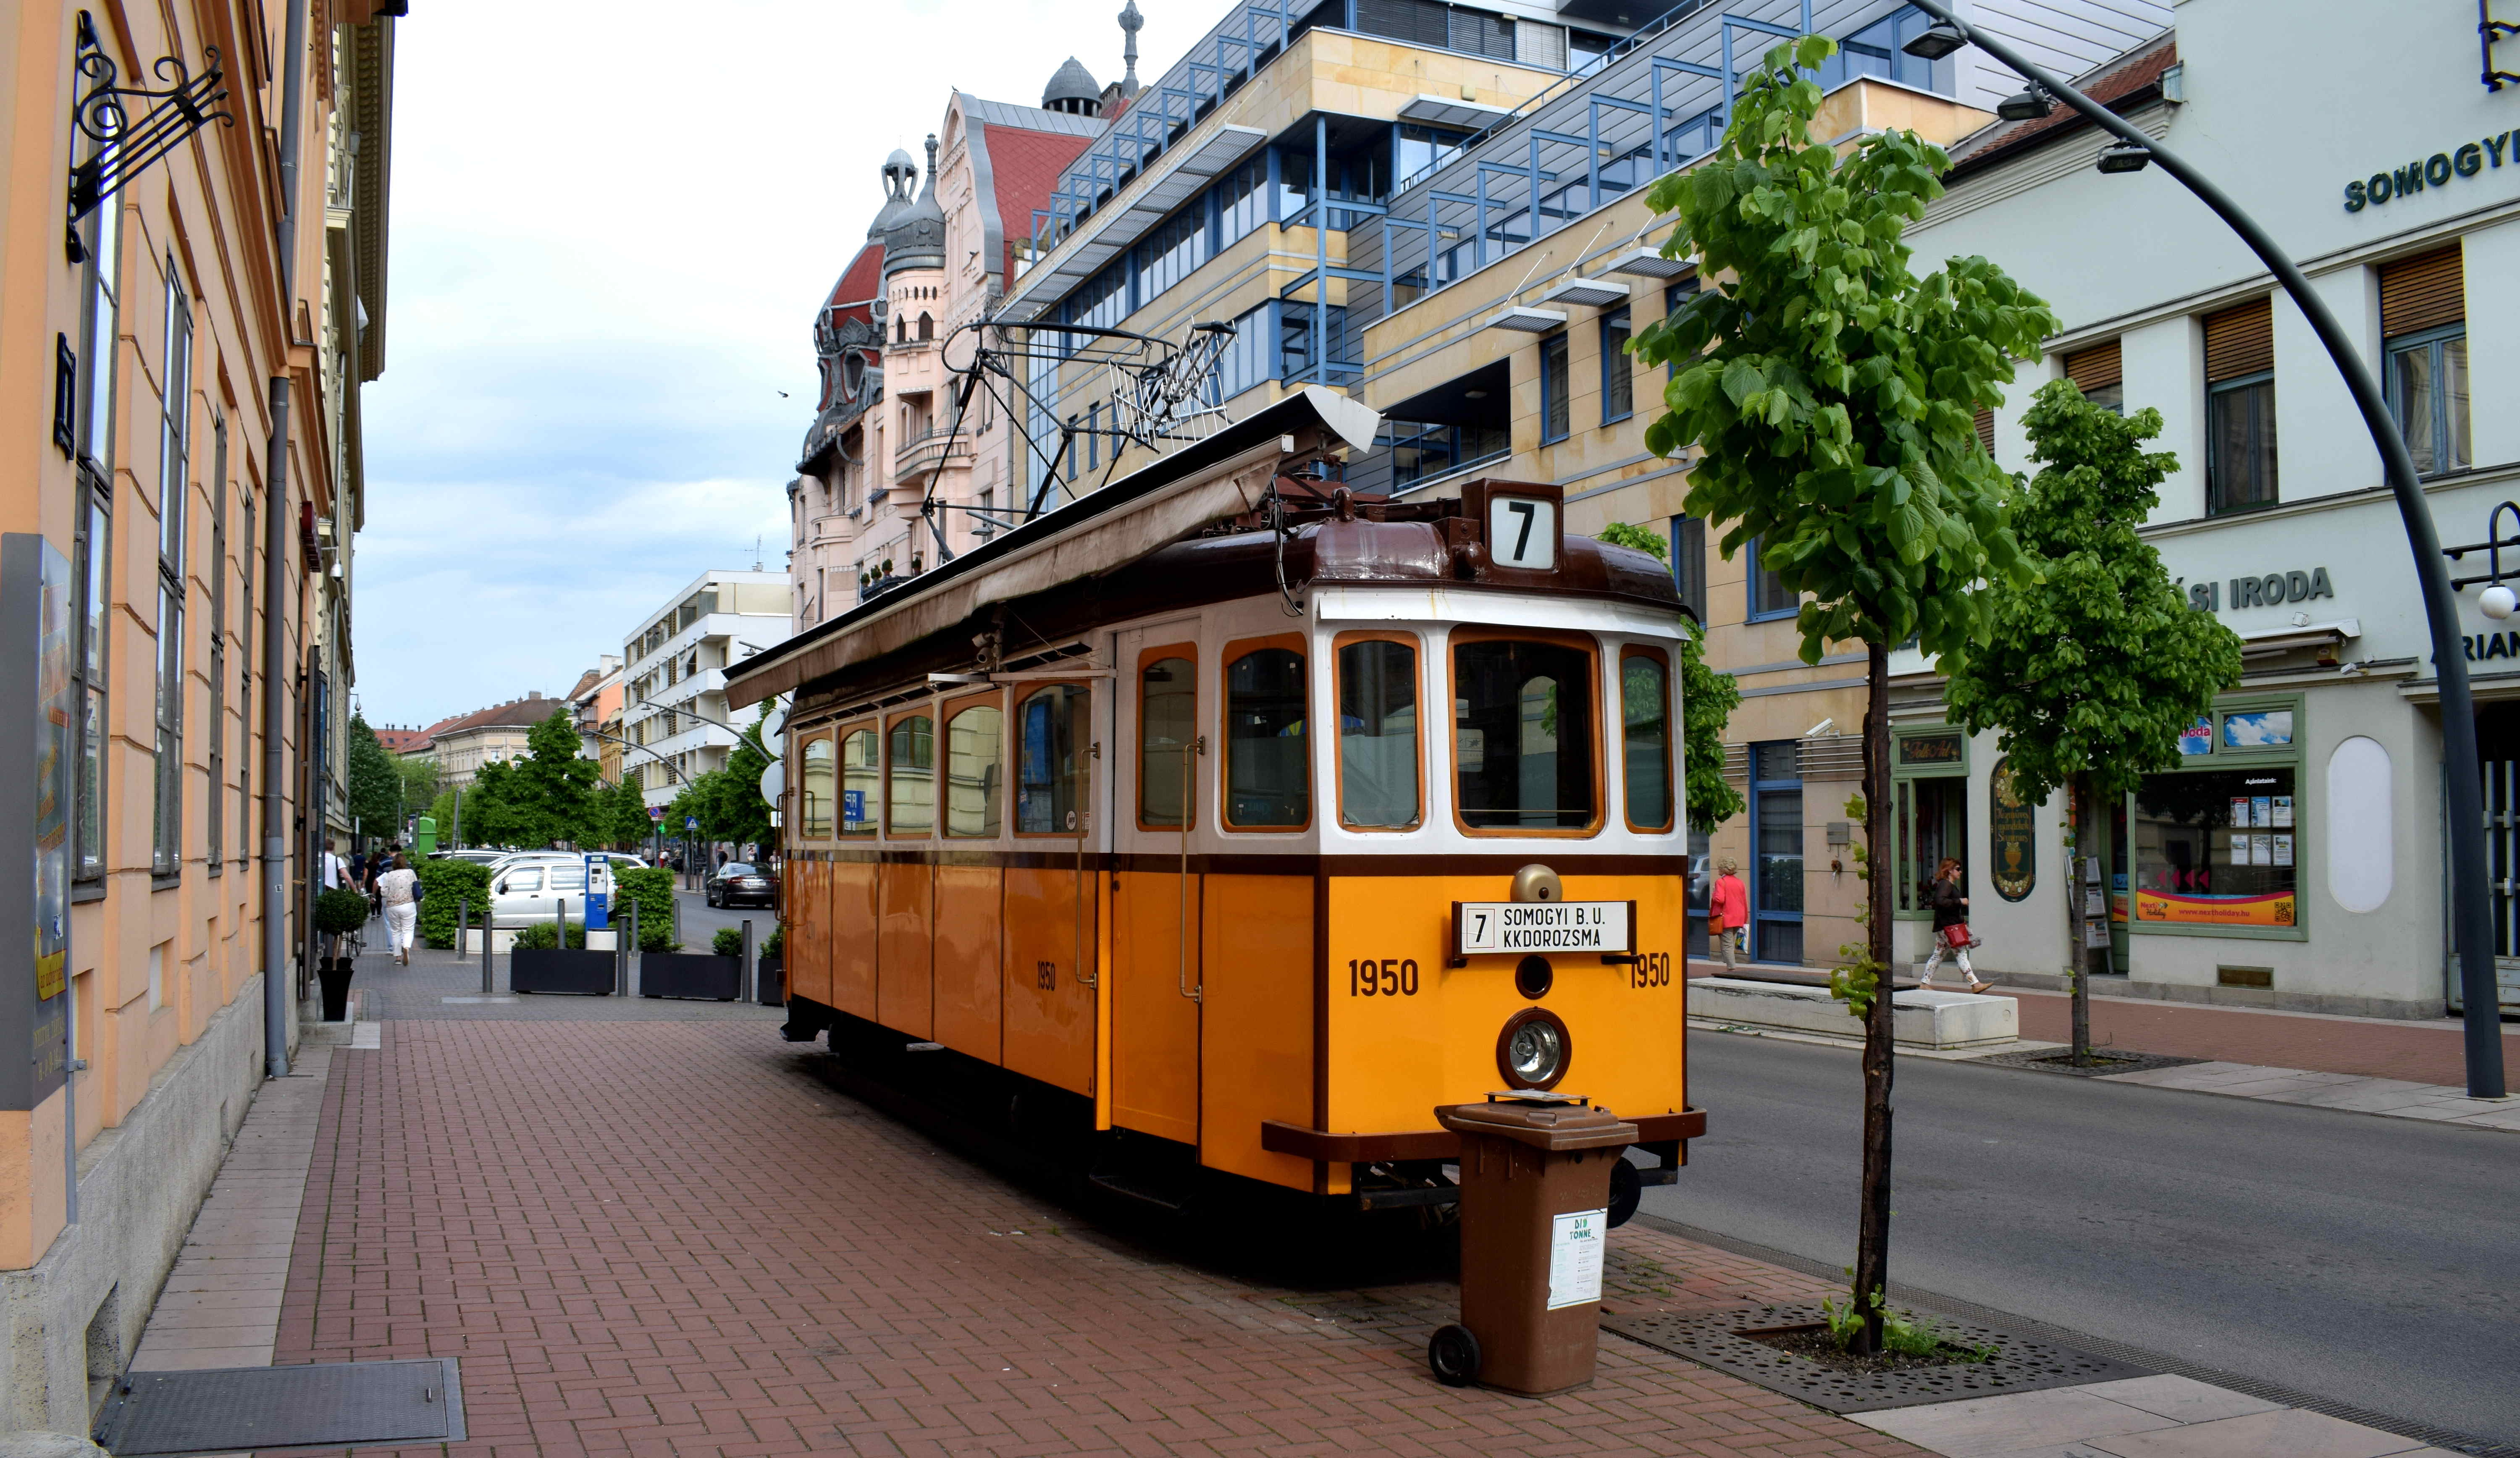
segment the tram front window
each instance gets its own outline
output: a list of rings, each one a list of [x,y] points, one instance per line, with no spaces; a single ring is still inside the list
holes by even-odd
[[[996,704],[976,704],[954,713],[947,725],[945,834],[960,837],[994,837],[999,833],[1003,797],[1003,714]]]
[[[1227,784],[1224,820],[1237,828],[1295,828],[1310,822],[1305,664],[1299,652],[1281,648],[1261,648],[1234,660],[1226,669]]]
[[[829,839],[833,835],[834,747],[832,738],[826,734],[808,740],[801,750],[800,798],[801,836],[808,839]]]
[[[1454,650],[1458,812],[1464,825],[1474,829],[1586,829],[1596,821],[1596,739],[1592,653],[1558,642],[1508,640],[1458,643]]]
[[[1163,657],[1146,665],[1142,673],[1140,795],[1139,819],[1143,827],[1178,828],[1184,825],[1185,791],[1194,772],[1185,754],[1195,734],[1194,664],[1189,658]]]
[[[934,764],[933,720],[924,715],[914,715],[895,721],[889,731],[888,760],[887,835],[917,837],[928,834],[933,824]]]
[[[1420,816],[1418,736],[1417,652],[1411,644],[1374,639],[1347,643],[1338,648],[1340,812],[1342,823],[1359,828],[1405,828],[1418,824]]]
[[[841,779],[839,833],[844,837],[872,837],[876,831],[876,808],[880,786],[878,757],[878,736],[872,729],[851,731],[842,737],[840,754]]]
[[[1016,827],[1019,834],[1080,834],[1087,787],[1088,689],[1078,685],[1057,685],[1026,697],[1018,711],[1018,753]]]
[[[1672,828],[1673,809],[1667,672],[1663,658],[1653,650],[1632,649],[1621,660],[1625,814],[1631,828],[1655,832]]]

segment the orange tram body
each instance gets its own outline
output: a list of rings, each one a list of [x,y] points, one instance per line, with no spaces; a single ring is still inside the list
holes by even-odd
[[[1095,1160],[1154,1157],[1181,1183],[1235,1176],[1369,1209],[1448,1203],[1458,1144],[1432,1111],[1512,1086],[1579,1093],[1638,1124],[1654,1169],[1620,1166],[1621,1219],[1642,1183],[1668,1182],[1704,1119],[1687,1104],[1678,654],[1687,615],[1659,560],[1564,532],[1557,488],[1482,480],[1440,502],[1364,502],[1303,473],[1372,437],[1372,416],[1340,396],[1307,389],[802,634],[730,673],[738,706],[786,692],[783,884],[789,1038],[935,1046],[995,1067],[1034,1104],[1063,1103]]]

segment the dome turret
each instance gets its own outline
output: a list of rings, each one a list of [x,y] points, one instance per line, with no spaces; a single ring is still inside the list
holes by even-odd
[[[935,192],[935,166],[938,144],[932,133],[926,140],[928,162],[924,186],[916,200],[906,200],[892,215],[882,237],[885,248],[883,274],[887,280],[905,269],[944,267],[944,218]]]
[[[919,177],[918,164],[906,151],[896,148],[887,158],[880,169],[887,198],[871,225],[868,234],[869,242],[880,242],[903,210],[912,205],[913,198],[912,190]]]
[[[1043,110],[1084,116],[1099,116],[1102,89],[1075,57],[1071,56],[1055,73],[1046,87],[1041,105]]]

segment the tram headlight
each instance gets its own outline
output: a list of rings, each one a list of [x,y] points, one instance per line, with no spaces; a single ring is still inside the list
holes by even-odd
[[[1564,1023],[1555,1015],[1535,1006],[1512,1015],[1500,1034],[1497,1050],[1498,1069],[1508,1085],[1515,1088],[1550,1088],[1564,1076],[1571,1061],[1571,1037]]]

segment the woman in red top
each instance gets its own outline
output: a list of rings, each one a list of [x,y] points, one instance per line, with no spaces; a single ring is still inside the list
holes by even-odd
[[[1731,971],[1735,965],[1736,934],[1748,924],[1746,888],[1737,873],[1737,863],[1729,857],[1717,861],[1717,877],[1710,890],[1708,919],[1711,938],[1726,968]]]

